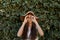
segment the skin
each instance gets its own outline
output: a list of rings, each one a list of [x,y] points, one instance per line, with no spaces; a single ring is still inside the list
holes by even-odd
[[[28,24],[29,22],[29,27],[33,26],[32,25],[32,15],[27,15],[27,19],[26,17]]]
[[[42,30],[40,26],[36,20],[36,18],[35,17],[31,15],[27,15],[24,20],[24,21],[17,34],[18,37],[22,37],[21,36],[23,32],[24,27],[27,22],[29,22],[29,25],[30,29],[33,21],[36,25],[36,27],[40,35],[40,36],[44,36],[43,30]]]

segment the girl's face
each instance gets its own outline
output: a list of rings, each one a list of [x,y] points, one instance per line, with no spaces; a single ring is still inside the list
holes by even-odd
[[[27,15],[27,21],[30,23],[32,23],[32,15]]]

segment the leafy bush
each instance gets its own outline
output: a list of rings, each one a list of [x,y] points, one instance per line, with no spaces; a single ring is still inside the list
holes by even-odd
[[[21,22],[19,17],[23,15],[28,11],[33,11],[37,17],[38,16],[40,18],[39,23],[43,30],[45,35],[44,36],[43,38],[39,36],[39,40],[59,40],[60,38],[60,18],[59,20],[60,16],[60,0],[0,0],[0,40],[21,40],[21,39],[17,37],[17,32],[20,27],[22,23],[23,22]]]

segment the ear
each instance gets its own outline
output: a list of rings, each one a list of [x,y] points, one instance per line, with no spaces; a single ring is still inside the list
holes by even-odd
[[[23,21],[24,21],[25,16],[20,16],[20,20]]]

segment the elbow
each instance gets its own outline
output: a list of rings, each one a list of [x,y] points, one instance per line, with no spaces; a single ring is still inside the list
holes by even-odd
[[[41,36],[44,36],[44,33],[41,33]]]
[[[20,37],[20,35],[21,34],[17,33],[17,36]]]

